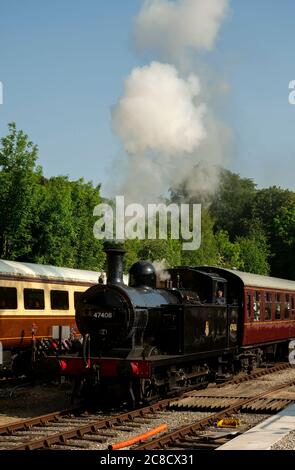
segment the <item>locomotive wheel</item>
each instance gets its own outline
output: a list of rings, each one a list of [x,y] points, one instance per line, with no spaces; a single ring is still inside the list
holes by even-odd
[[[143,403],[148,404],[152,402],[154,400],[159,398],[155,385],[153,382],[153,379],[144,379],[141,384],[141,398],[143,402]]]
[[[148,404],[154,401],[155,400],[159,399],[159,394],[156,388],[155,381],[152,377],[151,379],[142,379],[140,385],[140,391],[141,401],[146,404]],[[146,346],[144,350],[144,356],[145,358],[149,358],[153,356],[157,356],[161,355],[161,351],[155,346]]]

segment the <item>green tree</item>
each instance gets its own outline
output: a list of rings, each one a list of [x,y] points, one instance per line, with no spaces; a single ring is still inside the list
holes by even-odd
[[[159,239],[153,240],[143,240],[140,248],[138,252],[139,259],[147,259],[153,261],[158,261],[165,260],[167,267],[175,266],[181,264],[181,244],[180,240],[173,240],[168,238],[168,240],[163,240]]]
[[[103,251],[103,241],[95,239],[93,232],[93,228],[95,221],[93,214],[94,207],[102,202],[100,194],[100,186],[94,187],[91,182],[86,182],[82,179],[70,182],[72,205],[71,203],[72,221],[74,234],[73,239],[73,245],[75,265],[77,268],[86,269],[93,269],[102,270],[105,262],[105,255]]]
[[[210,212],[215,221],[215,231],[223,230],[227,231],[231,240],[234,240],[235,236],[247,235],[249,226],[249,217],[251,217],[252,211],[252,207],[256,193],[256,184],[250,179],[246,178],[242,178],[238,175],[224,169],[221,173],[221,179],[219,188],[214,197],[210,208]]]
[[[88,269],[102,269],[105,263],[102,242],[95,239],[93,232],[94,219],[93,208],[102,201],[99,187],[83,180],[71,181],[64,175],[47,179],[43,176],[41,168],[36,165],[38,149],[23,131],[17,129],[15,124],[11,122],[7,136],[3,137],[0,142],[0,257],[4,258]],[[202,203],[202,232],[200,249],[193,251],[182,251],[182,240],[172,240],[168,232],[168,240],[126,240],[125,270],[138,259],[166,260],[167,266],[184,265],[196,266],[206,264],[237,268],[262,274],[268,274],[295,279],[295,193],[275,187],[257,190],[253,181],[222,169],[219,189],[210,201],[197,187],[192,196],[191,186],[185,181],[177,188],[171,190],[170,202],[183,203]],[[198,174],[202,171],[205,177],[204,169],[197,166],[191,170]]]
[[[8,124],[9,134],[1,139],[0,156],[0,257],[15,260],[23,260],[31,256],[31,246],[32,236],[31,229],[33,218],[38,182],[41,175],[41,169],[36,167],[37,153],[37,147],[29,140],[27,135],[22,131],[17,131],[15,123]]]
[[[128,272],[130,268],[139,258],[139,252],[142,246],[142,244],[141,240],[135,239],[133,240],[130,239],[126,240],[124,244],[124,248],[126,251],[126,253],[124,257],[124,268],[125,272]]]
[[[105,258],[102,241],[95,239],[93,232],[94,219],[93,214],[94,207],[101,202],[99,187],[95,187],[90,183],[86,183],[83,179],[76,181],[69,181],[68,177],[61,176],[43,180],[40,184],[34,227],[32,229],[34,243],[33,247],[34,259],[37,263],[44,263],[83,269],[101,270],[104,266]]]
[[[239,243],[235,242],[230,242],[228,234],[226,231],[220,230],[215,236],[217,247],[218,252],[217,265],[223,267],[232,269],[233,268],[240,269],[242,264],[241,261],[241,251]]]
[[[216,265],[218,261],[218,249],[213,231],[214,227],[214,222],[208,210],[203,207],[201,218],[201,244],[199,249],[194,251],[182,251],[182,264],[187,265],[194,266],[207,264],[210,265]]]
[[[256,224],[260,224],[267,238],[267,242],[269,245],[270,255],[271,275],[280,277],[295,279],[295,273],[292,266],[295,264],[292,261],[294,255],[293,242],[293,238],[294,232],[292,226],[292,215],[295,210],[295,193],[275,186],[257,191],[252,211],[251,220]]]
[[[268,245],[267,240],[263,233],[254,233],[248,237],[239,237],[235,240],[239,244],[240,250],[240,264],[239,269],[252,273],[264,275],[269,275],[270,271],[269,258],[270,254]]]
[[[278,276],[290,279],[295,279],[295,207],[293,205],[288,207],[282,207],[278,210],[273,222],[274,226],[275,236],[273,240],[273,249],[276,250],[273,262],[273,269]]]
[[[277,226],[274,220],[278,212],[284,207],[295,207],[295,195],[293,192],[274,186],[273,187],[257,190],[255,197],[251,214],[251,218],[255,221],[256,220],[260,221],[264,231],[268,238],[272,238],[277,230]]]
[[[42,189],[39,193],[38,207],[34,234],[33,254],[36,262],[42,264],[51,264],[60,266],[73,267],[75,264],[74,241],[74,231],[72,215],[72,211],[71,188],[67,177],[60,176],[45,180]]]

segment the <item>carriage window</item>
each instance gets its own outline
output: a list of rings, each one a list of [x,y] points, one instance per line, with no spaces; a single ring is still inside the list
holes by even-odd
[[[254,295],[253,309],[254,311],[254,321],[258,321],[260,320],[260,316],[261,308],[260,309],[261,304],[260,300],[261,300],[260,296],[260,292],[256,291]]]
[[[24,305],[25,309],[43,310],[44,308],[44,291],[41,289],[35,289],[25,288],[24,291]]]
[[[69,308],[69,300],[68,291],[51,290],[50,294],[51,302],[51,309],[56,310],[68,310]]]
[[[76,310],[77,306],[77,305],[80,298],[83,293],[84,292],[74,292],[74,306]]]
[[[285,299],[285,319],[289,319],[290,315],[290,298],[289,294],[286,294]]]
[[[250,320],[251,318],[251,295],[249,294],[247,294],[247,319]]]
[[[275,319],[277,320],[281,319],[281,303],[280,305],[281,300],[281,296],[278,292],[276,295],[275,313]]]
[[[270,292],[266,292],[265,295],[265,320],[271,320],[272,314],[272,297]]]
[[[0,287],[0,309],[17,309],[17,290],[16,288],[6,287]]]

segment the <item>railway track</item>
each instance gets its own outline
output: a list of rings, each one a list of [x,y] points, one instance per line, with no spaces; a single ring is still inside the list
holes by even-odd
[[[76,408],[53,413],[22,421],[0,427],[0,450],[25,450],[48,449],[54,447],[54,449],[70,447],[88,449],[87,443],[102,443],[115,436],[117,430],[123,430],[127,432],[136,428],[140,428],[143,423],[152,422],[156,417],[157,411],[161,411],[167,408],[171,400],[167,399],[150,406],[107,417],[101,419],[96,415],[86,414],[80,411]]]
[[[285,384],[273,387],[269,390],[246,397],[234,397],[232,403],[228,404],[225,400],[222,410],[187,426],[183,426],[148,442],[140,444],[132,448],[132,450],[149,450],[172,449],[183,449],[187,448],[192,449],[215,449],[229,440],[240,432],[230,430],[224,431],[220,431],[213,428],[216,424],[223,419],[231,417],[242,411],[253,412],[257,412],[257,403],[260,404],[259,412],[276,412],[286,406],[291,402],[295,403],[295,398],[282,405],[283,399],[272,397],[272,395],[287,389],[295,385],[295,379]],[[272,408],[269,407],[269,400],[272,400]],[[171,403],[172,408],[177,403]],[[213,400],[217,399],[214,396]]]
[[[286,389],[291,385],[288,383],[253,396],[231,396],[222,394],[223,388],[218,387],[207,389],[208,394],[204,397],[204,390],[197,390],[185,393],[179,398],[172,397],[158,402],[149,406],[124,413],[105,416],[85,413],[85,409],[76,407],[30,419],[20,421],[0,427],[0,450],[69,449],[88,449],[99,443],[105,450],[111,441],[115,441],[119,430],[122,434],[135,433],[140,434],[143,427],[151,429],[156,424],[165,423],[165,413],[169,410],[177,410],[181,416],[181,410],[208,411],[208,413],[194,413],[190,421],[195,421],[196,415],[203,418],[186,427],[177,429],[175,433],[179,432],[175,446],[179,445],[178,440],[180,439],[184,448],[190,445],[197,445],[197,441],[206,448],[216,445],[216,439],[219,446],[228,434],[232,438],[233,431],[208,431],[208,427],[217,420],[230,415],[239,411],[249,411],[251,407],[257,412],[253,405],[260,403],[260,412],[277,412],[280,403],[281,408],[287,406],[292,400],[283,398],[279,400],[269,396],[276,391]],[[171,445],[170,438],[173,432],[163,436],[163,444],[156,440],[147,443],[141,448],[162,448]],[[259,377],[289,368],[285,363],[272,368],[263,370]],[[240,378],[239,383],[257,379],[257,373]],[[153,447],[155,441],[157,441],[160,447]],[[226,385],[235,384],[235,381],[229,381]],[[217,395],[210,396],[214,390]],[[207,436],[203,435],[206,428]],[[197,435],[202,430],[202,436]]]
[[[257,379],[264,376],[277,372],[292,368],[292,365],[289,363],[283,362],[285,363],[280,363],[273,365],[269,367],[267,366],[263,368],[260,368],[248,374],[249,373],[242,373],[235,377],[225,381],[217,385],[218,388],[221,388],[229,384],[237,384],[251,380]]]

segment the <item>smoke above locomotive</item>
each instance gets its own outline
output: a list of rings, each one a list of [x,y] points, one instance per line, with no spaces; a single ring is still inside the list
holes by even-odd
[[[124,92],[112,110],[112,129],[121,142],[124,151],[112,166],[111,179],[108,185],[108,196],[112,197],[116,194],[123,194],[128,202],[137,202],[144,204],[159,201],[171,187],[176,187],[185,180],[189,194],[194,194],[197,187],[198,193],[213,194],[218,185],[220,166],[225,164],[230,152],[231,132],[220,122],[213,101],[228,90],[227,86],[216,78],[218,74],[211,72],[208,66],[203,67],[199,56],[204,61],[205,54],[213,50],[222,24],[227,15],[229,0],[179,0],[175,1],[161,0],[149,0],[144,2],[140,11],[134,21],[133,37],[135,46],[139,53],[148,53],[153,59],[149,64],[135,67],[125,79]],[[198,169],[192,176],[192,168],[197,165]]]

